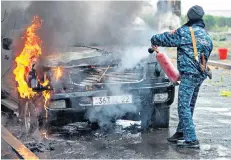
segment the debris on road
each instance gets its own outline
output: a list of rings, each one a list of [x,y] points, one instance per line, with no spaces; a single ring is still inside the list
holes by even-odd
[[[220,79],[215,81],[209,80],[209,83],[213,85],[214,86],[218,86],[216,87],[221,86],[224,84],[224,76],[221,76]]]
[[[40,143],[36,142],[29,142],[24,145],[31,150],[33,152],[48,152],[54,150],[54,149],[50,144],[46,144],[39,142]]]
[[[231,97],[231,89],[230,91],[226,90],[221,90],[220,92],[220,96],[227,97]]]

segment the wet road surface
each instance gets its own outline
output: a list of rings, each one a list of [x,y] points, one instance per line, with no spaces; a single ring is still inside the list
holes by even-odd
[[[11,123],[6,117],[2,116],[2,123],[17,137],[30,147],[34,144],[40,145],[40,150],[34,150],[36,155],[41,158],[52,159],[75,158],[129,158],[136,159],[140,158],[183,159],[190,159],[207,158],[212,159],[216,158],[221,159],[231,159],[231,97],[224,97],[219,95],[221,90],[231,90],[231,70],[215,69],[213,71],[213,81],[207,80],[202,84],[195,110],[194,120],[196,127],[197,135],[201,145],[199,149],[189,149],[177,148],[175,144],[171,144],[166,141],[166,138],[174,133],[178,122],[177,107],[177,94],[174,103],[171,107],[171,116],[169,129],[150,130],[146,132],[141,133],[139,129],[139,125],[133,125],[132,130],[125,127],[131,123],[128,121],[117,121],[117,122],[113,130],[107,133],[104,133],[99,130],[93,131],[86,128],[78,131],[75,126],[66,126],[67,131],[68,129],[72,133],[67,135],[59,134],[44,135],[42,131],[38,131],[32,136],[19,135],[20,128],[15,121]],[[2,141],[2,158],[8,158],[4,156],[9,147],[4,143]]]

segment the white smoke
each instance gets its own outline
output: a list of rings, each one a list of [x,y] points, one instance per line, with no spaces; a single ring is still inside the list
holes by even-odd
[[[98,122],[99,126],[103,129],[111,129],[113,122],[119,118],[120,118],[126,114],[127,113],[132,113],[137,114],[138,110],[137,106],[133,105],[120,105],[116,106],[106,106],[95,107],[91,109],[89,109],[86,116],[88,117],[91,122]]]
[[[121,65],[119,66],[119,70],[131,69],[135,67],[138,63],[140,63],[141,60],[146,58],[150,55],[149,54],[147,50],[148,45],[143,47],[132,47],[124,48],[126,49],[122,52],[124,53],[123,57],[121,61]]]
[[[173,14],[171,13],[173,12],[168,12],[164,14],[162,14],[161,19],[164,19],[164,21],[160,21],[158,25],[158,31],[159,33],[166,32],[168,31],[177,29],[180,25],[180,18],[177,16]]]
[[[137,101],[135,104],[125,105],[98,107],[96,106],[88,110],[88,112],[86,116],[91,122],[93,122],[97,121],[100,127],[104,129],[110,129],[113,125],[112,121],[121,118],[127,114],[134,115],[136,115],[136,118],[139,117],[139,113],[144,106],[140,103],[136,103],[141,100],[137,97],[133,99]],[[145,59],[150,55],[147,50],[147,47],[139,47],[132,46],[124,48],[124,50],[120,50],[121,62],[116,71],[118,72],[122,72],[127,69],[131,69],[137,66],[141,61]],[[107,87],[112,94],[113,95],[121,95],[119,96],[131,94],[130,91],[124,91],[123,85],[118,84],[114,86],[109,84],[108,85],[106,84]],[[148,125],[148,121],[151,119],[144,116],[142,117],[144,122],[141,123],[145,125],[142,127],[147,127]],[[147,113],[145,110],[145,114],[149,117],[150,113]],[[150,111],[152,112],[150,107],[148,112]]]

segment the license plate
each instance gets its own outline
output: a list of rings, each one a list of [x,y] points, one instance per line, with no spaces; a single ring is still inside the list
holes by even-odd
[[[131,104],[132,102],[132,95],[125,95],[121,96],[113,96],[97,97],[93,97],[93,105],[104,105],[119,104]]]

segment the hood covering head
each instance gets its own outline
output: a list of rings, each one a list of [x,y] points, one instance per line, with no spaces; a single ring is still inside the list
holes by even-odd
[[[188,10],[187,16],[189,20],[197,20],[202,19],[205,13],[202,7],[197,5],[193,6]]]

